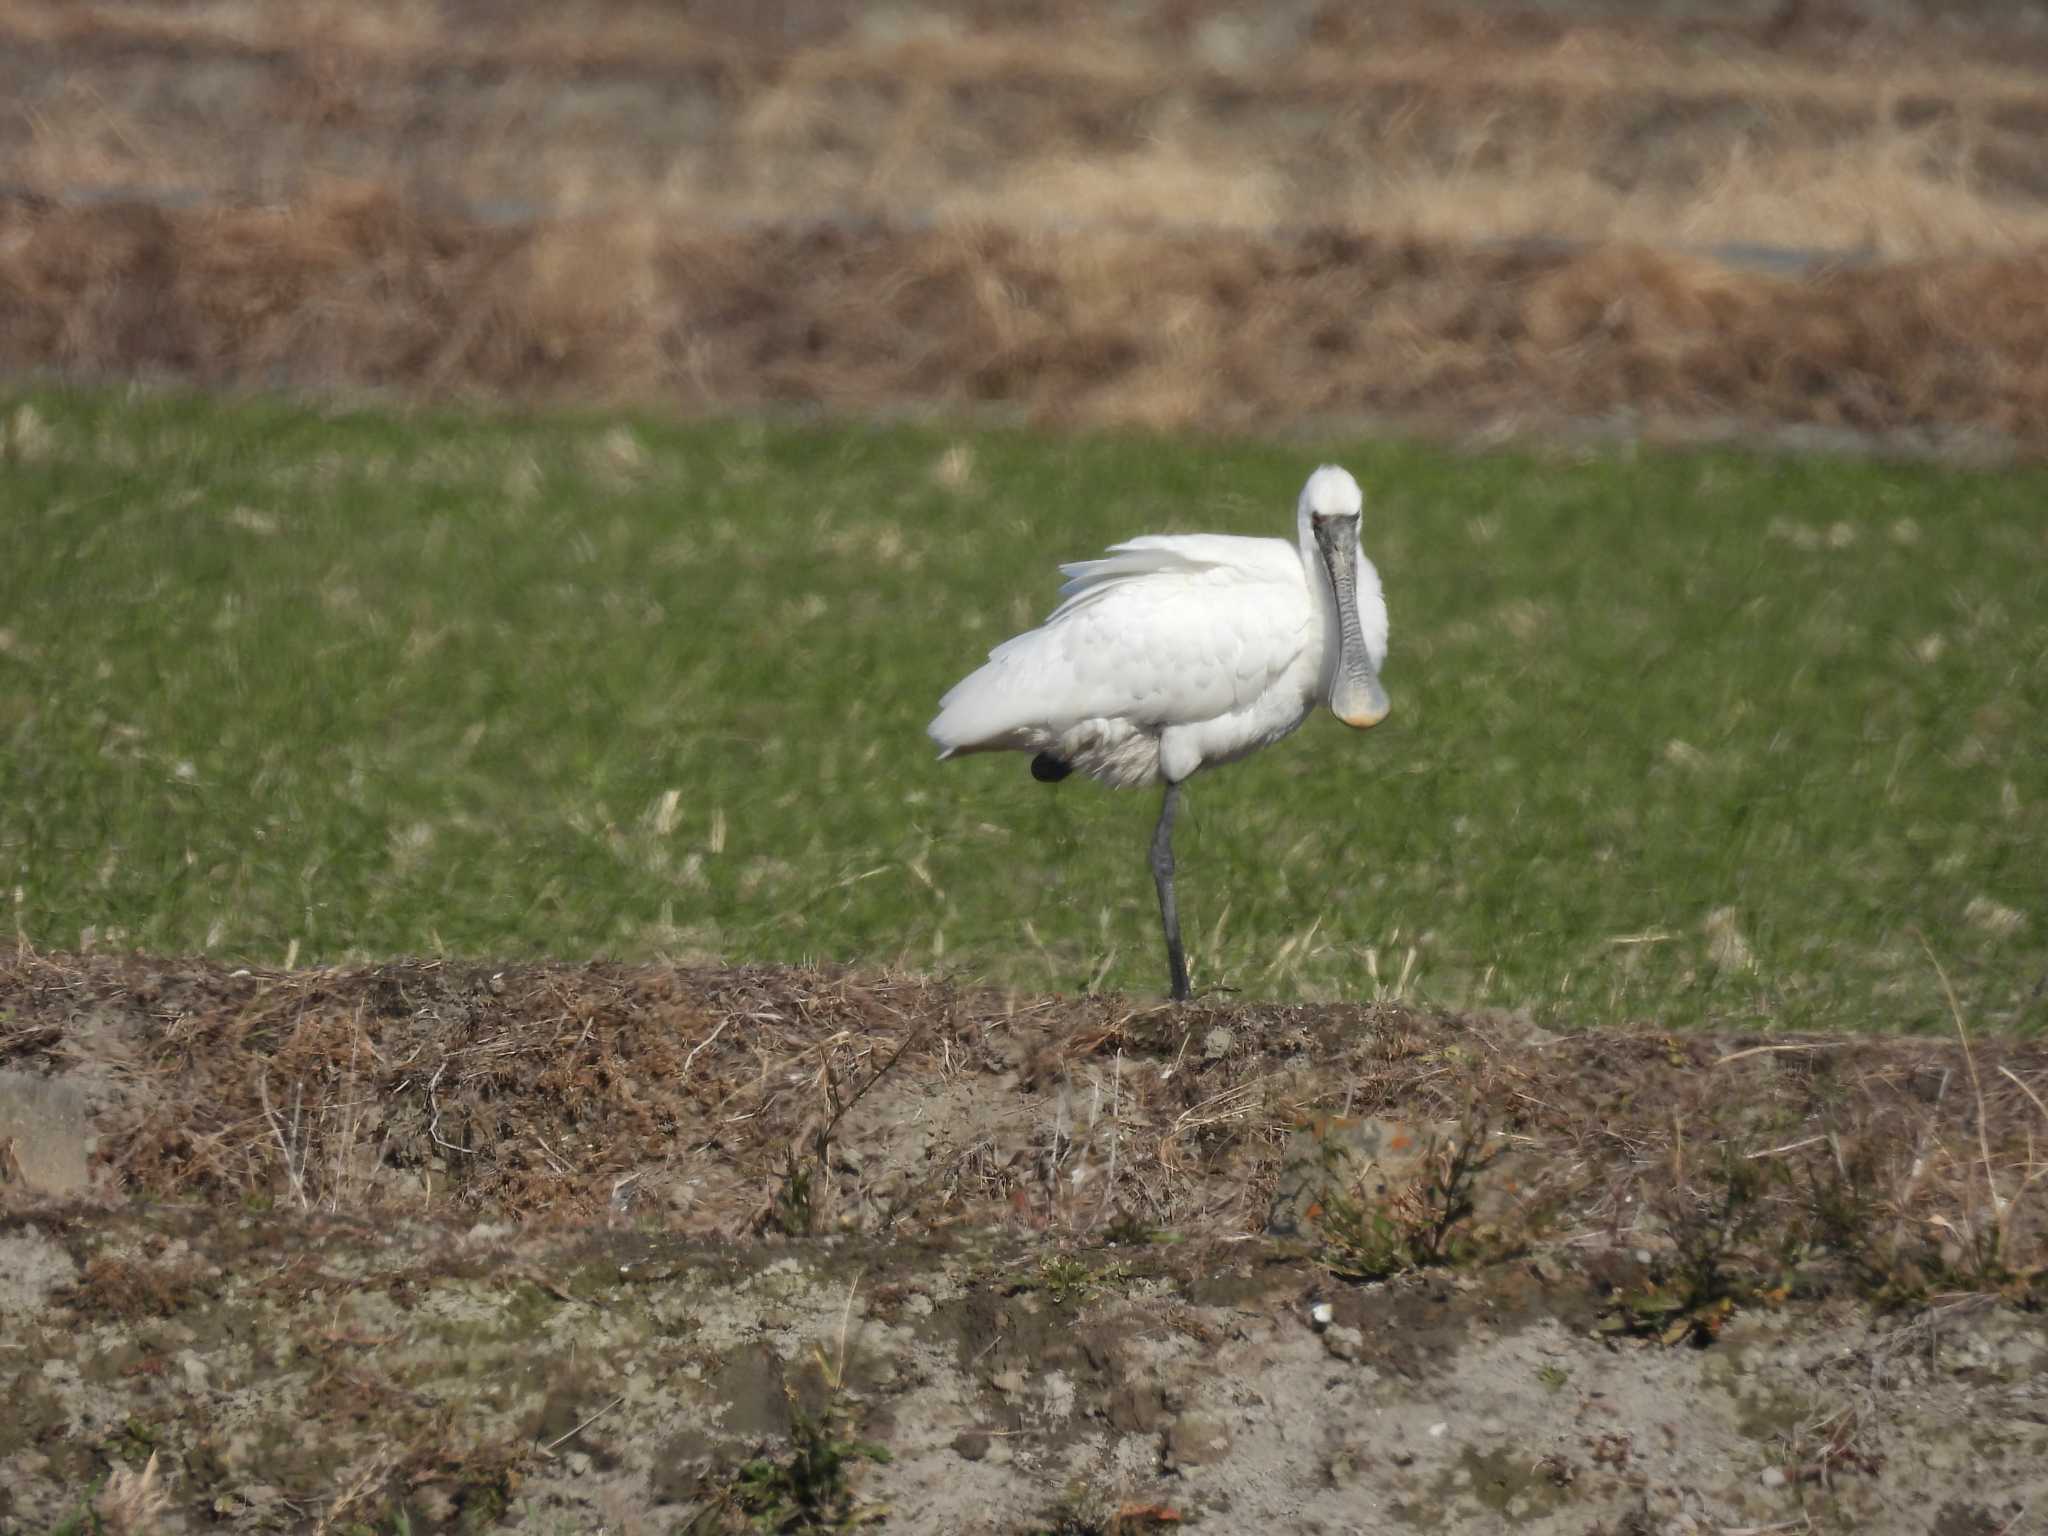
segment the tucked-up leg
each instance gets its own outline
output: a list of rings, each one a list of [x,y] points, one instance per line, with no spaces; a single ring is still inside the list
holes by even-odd
[[[1034,757],[1029,768],[1035,780],[1045,783],[1059,783],[1073,772],[1072,765],[1049,752],[1040,751]]]
[[[1172,848],[1172,832],[1180,789],[1178,783],[1167,783],[1150,850],[1150,864],[1158,894],[1170,973],[1171,995],[1175,1002],[1188,1001],[1191,993],[1179,925],[1174,886],[1175,863]]]

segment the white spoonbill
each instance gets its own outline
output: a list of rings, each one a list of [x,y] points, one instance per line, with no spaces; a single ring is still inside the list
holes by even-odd
[[[1175,1002],[1190,997],[1173,884],[1172,830],[1181,786],[1196,771],[1242,758],[1297,729],[1319,703],[1355,729],[1370,728],[1385,719],[1390,707],[1379,677],[1388,639],[1388,618],[1377,570],[1359,547],[1362,493],[1351,473],[1325,465],[1310,475],[1298,499],[1296,540],[1217,535],[1143,536],[1112,546],[1101,559],[1064,564],[1060,604],[1041,626],[997,645],[986,663],[947,692],[927,730],[946,758],[980,751],[1033,751],[1032,776],[1053,783],[1077,770],[1118,788],[1163,783],[1163,800],[1150,849]]]

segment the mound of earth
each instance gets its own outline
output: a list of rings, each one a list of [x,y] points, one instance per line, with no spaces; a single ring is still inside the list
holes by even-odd
[[[1825,1527],[1952,1532],[2010,1530],[2048,1491],[2048,1339],[2038,1198],[2048,1048],[2017,1041],[1541,1034],[1514,1017],[1446,1017],[1393,1009],[1001,997],[916,978],[760,970],[426,964],[268,973],[172,959],[19,955],[0,966],[0,1372],[19,1410],[0,1431],[0,1530],[99,1529],[724,1530],[1142,1531],[1176,1524],[1326,1531],[1517,1522],[1552,1531]]]

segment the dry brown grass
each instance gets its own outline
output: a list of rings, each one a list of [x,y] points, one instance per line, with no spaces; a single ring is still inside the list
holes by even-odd
[[[0,11],[0,36],[14,39],[23,131],[0,141],[0,179],[49,193],[139,185],[234,200],[305,202],[326,178],[376,182],[425,207],[510,205],[554,214],[634,212],[701,231],[709,221],[849,214],[1031,225],[1100,220],[1189,220],[1240,228],[1316,224],[1456,240],[1524,236],[1854,249],[1905,258],[2021,250],[2048,239],[2048,102],[2036,43],[1993,27],[1909,27],[1875,6],[1791,7],[1784,25],[1632,21],[1450,6],[1325,7],[1290,27],[1254,25],[1221,4],[1139,6],[1113,24],[1074,4],[946,8],[863,24],[857,8],[610,5],[535,10],[402,0],[367,6],[149,3],[109,6],[19,0]]]
[[[155,1263],[101,1254],[89,1261],[77,1284],[69,1288],[64,1297],[66,1303],[131,1323],[149,1318],[169,1317],[191,1304],[200,1278],[194,1265],[173,1263]]]
[[[693,1234],[756,1230],[789,1194],[790,1149],[820,1144],[805,1197],[820,1226],[908,1235],[967,1222],[1076,1233],[1132,1223],[1216,1237],[1263,1227],[1291,1127],[1343,1115],[1491,1124],[1515,1193],[1509,1245],[1534,1242],[1565,1256],[1695,1247],[1735,1191],[1743,1199],[1741,1254],[1720,1231],[1710,1261],[1727,1267],[1757,1255],[1893,1296],[1997,1288],[2037,1295],[2047,1254],[2048,1047],[1995,1040],[1708,1038],[1641,1033],[1543,1037],[1509,1020],[1428,1016],[1393,1007],[1137,1007],[1115,998],[1017,1001],[918,979],[790,971],[544,966],[496,971],[421,963],[345,971],[231,973],[199,962],[20,955],[0,968],[0,1010],[31,1025],[12,1061],[70,1061],[117,1040],[146,1066],[100,1125],[102,1157],[133,1189],[158,1197],[289,1200],[302,1179],[315,1203],[357,1217],[379,1211],[656,1226]],[[303,1156],[281,1153],[263,1103],[300,1102]],[[145,1311],[157,1292],[125,1269],[93,1279]],[[367,1144],[376,1150],[338,1204],[328,1176]],[[832,1103],[872,1083],[841,1118]]]
[[[1071,1],[973,6],[864,22],[857,7],[608,4],[544,10],[413,0],[281,7],[234,0],[109,6],[21,0],[0,8],[22,131],[0,138],[0,180],[26,189],[0,205],[0,367],[225,385],[652,404],[686,410],[996,408],[1043,421],[1268,429],[1326,418],[1521,431],[1616,414],[1638,431],[1795,425],[2044,440],[2048,87],[1993,12],[1933,30],[1896,5],[1792,6],[1767,26],[1424,5],[1319,8],[1290,27],[1253,25],[1220,3],[1142,5],[1091,25]],[[1774,279],[1672,253],[1731,242],[1853,249],[1911,264]],[[74,193],[128,186],[197,197],[192,207],[77,203]],[[1514,235],[1592,239],[1591,248],[1483,244]],[[455,210],[487,204],[522,216],[486,222]]]
[[[1029,236],[981,225],[923,230],[770,229],[693,238],[643,219],[565,222],[517,232],[422,215],[381,191],[341,191],[301,208],[217,213],[0,204],[0,368],[86,376],[156,376],[210,386],[388,390],[427,396],[630,401],[697,412],[808,404],[838,410],[997,406],[1046,422],[1261,428],[1364,416],[1520,425],[1622,413],[1645,425],[1715,419],[2048,439],[2048,254],[1956,259],[1777,279],[1629,246],[1491,251],[1330,231],[1293,238],[1105,230]]]
[[[170,1491],[159,1478],[159,1454],[152,1449],[143,1468],[115,1467],[110,1471],[106,1483],[91,1504],[97,1520],[95,1528],[110,1536],[152,1536],[164,1525],[163,1516],[173,1499]]]
[[[2038,94],[2030,66],[2048,58],[2048,49],[2023,20],[1986,5],[1966,19],[1951,4],[1930,15],[1885,0],[1785,5],[1775,17],[1745,16],[1714,4],[1647,17],[1624,8],[1396,3],[1363,8],[1329,0],[1262,27],[1236,0],[1174,0],[1104,9],[1085,0],[972,0],[866,18],[857,4],[753,5],[727,0],[598,0],[541,8],[441,0],[320,0],[280,7],[256,0],[13,0],[0,14],[0,29],[21,44],[276,55],[318,50],[394,63],[418,61],[564,73],[668,72],[711,65],[970,80],[1071,72],[1098,84],[1154,79],[1174,68],[1227,77],[1237,72],[1285,75],[1290,83],[1345,85],[1416,77],[1606,88],[1624,71],[1632,85],[1708,97],[1739,89],[1859,100],[1845,65],[1872,84],[1930,91],[1967,85],[1976,96]]]

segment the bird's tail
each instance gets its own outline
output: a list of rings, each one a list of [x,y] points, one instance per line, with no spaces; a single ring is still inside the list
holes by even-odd
[[[941,759],[975,752],[1025,749],[1040,745],[1040,732],[1028,727],[1033,700],[1021,698],[1003,658],[999,654],[950,689],[940,702],[940,711],[927,727],[928,736],[939,746]]]

